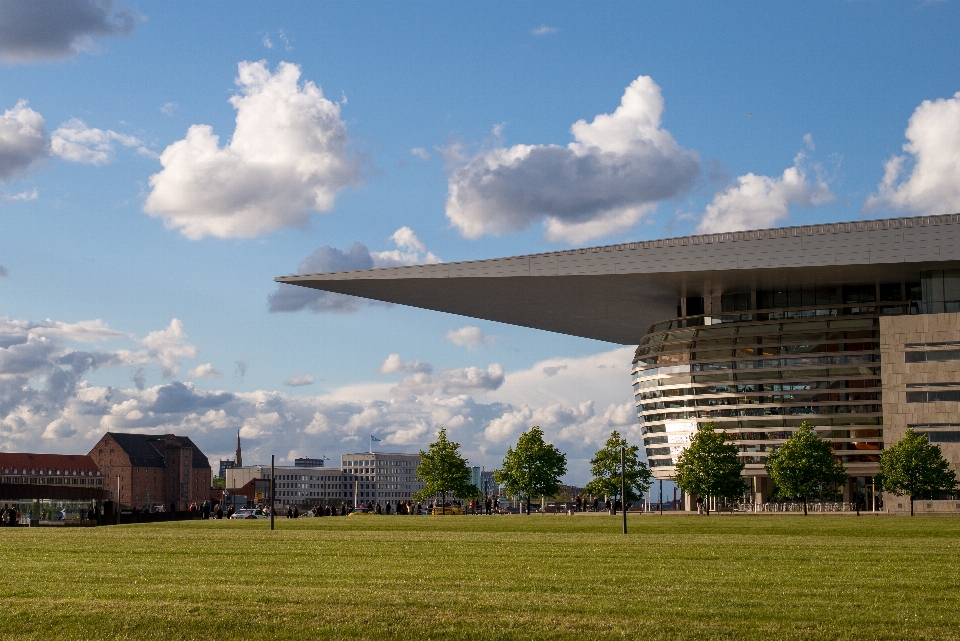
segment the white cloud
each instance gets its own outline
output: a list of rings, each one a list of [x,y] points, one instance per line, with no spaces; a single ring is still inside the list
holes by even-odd
[[[172,102],[165,102],[159,109],[162,113],[168,116],[172,116],[180,106],[176,103]]]
[[[424,370],[402,379],[394,389],[397,394],[417,396],[427,394],[461,395],[496,390],[503,384],[505,375],[502,365],[493,362],[486,370],[476,367],[470,367],[444,370],[435,376],[431,375],[428,370]]]
[[[37,190],[35,187],[34,189],[11,195],[9,195],[0,190],[0,204],[8,202],[29,201],[37,199],[39,195]]]
[[[265,34],[262,38],[261,42],[264,47],[268,49],[273,49],[274,45],[268,34]]]
[[[697,229],[698,233],[708,233],[767,228],[774,226],[789,216],[791,206],[815,206],[831,201],[835,198],[817,165],[808,168],[805,155],[801,152],[795,157],[793,166],[786,169],[780,177],[763,176],[750,173],[738,177],[736,182],[716,194],[708,206]],[[814,174],[813,178],[807,178],[811,168]]]
[[[499,365],[444,370],[438,373],[411,372],[397,385],[382,383],[345,386],[321,395],[296,396],[267,390],[240,393],[200,390],[190,383],[171,381],[141,389],[94,385],[86,378],[89,371],[129,366],[147,351],[77,349],[70,344],[125,340],[140,348],[142,341],[112,329],[101,321],[71,324],[52,321],[32,322],[0,318],[0,450],[86,452],[107,430],[147,433],[173,433],[189,435],[208,456],[233,451],[237,429],[243,440],[244,456],[252,462],[268,461],[271,452],[325,453],[334,458],[346,448],[355,448],[373,432],[399,451],[424,449],[444,425],[473,464],[494,467],[519,433],[538,423],[552,442],[569,455],[572,481],[585,482],[589,458],[615,428],[637,443],[640,439],[629,375],[632,349],[624,348],[578,358],[551,359],[509,374]],[[545,378],[543,369],[558,367],[557,375]],[[163,330],[183,342],[184,332]],[[162,367],[158,354],[148,367]]]
[[[546,25],[542,25],[538,27],[531,30],[530,33],[535,36],[540,36],[552,34],[556,33],[560,31],[560,29],[555,27],[551,27]]]
[[[429,160],[431,157],[424,147],[415,147],[410,150],[412,155],[423,160]]]
[[[291,387],[296,387],[307,386],[313,384],[315,379],[311,375],[301,374],[299,375],[295,375],[286,380],[285,384]]]
[[[933,215],[955,213],[960,210],[960,91],[949,99],[925,100],[916,109],[909,120],[905,135],[907,142],[902,146],[906,155],[894,155],[884,164],[884,176],[878,187],[878,193],[869,197],[864,206],[866,213],[887,207],[919,214]]]
[[[191,378],[208,378],[215,379],[223,377],[223,373],[215,369],[211,363],[204,363],[188,371],[187,375]]]
[[[409,373],[431,373],[433,369],[429,362],[413,361],[404,361],[399,354],[394,353],[389,355],[378,370],[382,374]]]
[[[427,249],[424,243],[419,239],[411,228],[407,226],[403,226],[395,231],[391,236],[391,239],[399,248],[412,250],[418,252],[426,252]]]
[[[493,345],[496,341],[496,337],[485,334],[480,328],[473,326],[465,326],[458,329],[448,331],[445,336],[445,339],[458,346],[466,347],[469,349],[475,349],[480,347]]]
[[[8,62],[21,62],[68,57],[82,51],[89,51],[96,48],[95,37],[128,35],[133,29],[138,18],[137,11],[122,7],[114,8],[112,0],[5,0],[0,3],[0,58]]]
[[[166,329],[151,332],[139,342],[148,349],[145,354],[138,359],[134,358],[132,362],[138,362],[142,360],[155,360],[159,362],[162,368],[163,376],[168,378],[176,375],[182,359],[195,359],[199,352],[197,348],[186,341],[187,336],[182,321],[174,318]]]
[[[404,226],[394,232],[390,239],[399,249],[377,252],[371,252],[364,244],[357,242],[344,251],[326,245],[319,248],[299,264],[297,274],[304,274],[360,270],[416,264],[425,264],[442,262],[440,258],[428,250],[409,227]],[[269,312],[289,312],[307,309],[314,312],[347,313],[355,312],[369,302],[360,298],[298,286],[281,283],[268,298]]]
[[[6,181],[21,175],[38,162],[49,155],[49,141],[43,117],[39,113],[28,107],[27,100],[19,100],[14,107],[5,111],[0,118],[0,181]]]
[[[519,144],[508,148],[500,146],[482,152],[451,172],[445,214],[467,239],[520,231],[542,220],[546,239],[579,242],[629,229],[657,207],[660,201],[680,196],[690,188],[700,171],[698,155],[679,146],[668,131],[660,127],[664,104],[659,86],[650,77],[640,76],[627,87],[618,108],[611,114],[598,114],[591,123],[581,120],[571,126],[574,141],[565,146]]]
[[[77,430],[70,425],[66,420],[61,418],[55,420],[48,424],[43,433],[41,438],[55,440],[69,438],[76,434]]]
[[[222,148],[210,125],[193,125],[184,139],[169,145],[159,157],[164,169],[150,178],[151,191],[143,208],[150,215],[162,218],[168,227],[179,229],[184,236],[194,240],[209,236],[221,238],[248,238],[306,224],[313,212],[331,211],[338,192],[359,178],[359,166],[349,151],[346,125],[340,118],[340,105],[325,98],[319,86],[309,80],[300,84],[300,67],[282,61],[273,74],[262,62],[240,62],[237,83],[241,92],[229,100],[237,111],[235,131],[228,144]]]
[[[139,153],[148,155],[152,154],[138,138],[108,130],[87,127],[83,121],[74,118],[62,124],[51,134],[51,147],[53,154],[70,161],[103,166],[111,161],[115,152],[114,143],[118,143],[126,147],[136,147]]]

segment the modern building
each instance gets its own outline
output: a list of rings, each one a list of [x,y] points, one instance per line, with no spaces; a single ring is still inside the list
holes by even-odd
[[[417,454],[371,452],[363,453],[347,454],[341,455],[341,468],[349,486],[355,491],[357,501],[370,501],[382,503],[413,500],[413,495],[423,489],[423,484],[417,477],[416,471],[421,457]]]
[[[897,441],[908,427],[929,435],[956,469],[960,461],[960,214],[801,226],[684,237],[487,260],[280,277],[280,282],[639,347],[630,368],[647,457],[656,479],[672,478],[676,460],[699,425],[710,422],[727,432],[740,451],[754,500],[763,503],[772,489],[764,468],[767,455],[807,419],[830,444],[851,475],[842,492],[848,501],[856,492],[870,504],[877,504],[874,479],[880,451]]]
[[[102,472],[106,485],[115,495],[119,479],[119,501],[121,508],[134,507],[150,509],[161,506],[170,511],[184,511],[195,503],[199,505],[210,497],[211,469],[207,456],[187,437],[170,434],[160,435],[117,433],[107,432],[91,450],[88,455]]]
[[[295,465],[293,466],[274,466],[274,472],[276,476],[275,499],[278,506],[311,506],[319,504],[339,504],[340,502],[353,500],[353,486],[339,469],[324,467],[306,467]],[[246,467],[227,469],[226,490],[229,494],[236,496],[245,495],[248,503],[269,503],[269,480],[271,476],[271,469],[269,465],[258,465]],[[257,483],[264,481],[265,485]],[[267,488],[265,495],[263,487]]]

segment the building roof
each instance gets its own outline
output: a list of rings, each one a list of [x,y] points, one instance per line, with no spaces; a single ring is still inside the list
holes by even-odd
[[[162,453],[158,447],[163,441],[174,439],[179,446],[192,448],[193,453],[192,464],[193,468],[209,468],[210,464],[207,458],[199,448],[193,443],[189,437],[170,434],[156,435],[107,432],[129,458],[133,467],[167,467]]]
[[[624,344],[637,344],[651,323],[675,316],[679,296],[705,296],[756,289],[911,281],[924,269],[960,268],[960,214],[938,216],[897,218],[700,235],[485,260],[276,277],[275,281],[366,298]]]
[[[27,474],[39,473],[39,470],[53,470],[53,474],[62,473],[66,475],[74,475],[78,472],[91,472],[95,475],[100,475],[100,470],[91,457],[86,455],[41,454],[25,453],[0,453],[0,470],[5,474],[21,474],[25,472],[7,472],[12,469],[25,470],[36,470],[36,472],[28,471]]]

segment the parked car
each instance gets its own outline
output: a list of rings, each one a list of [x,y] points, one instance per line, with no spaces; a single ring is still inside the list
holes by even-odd
[[[368,509],[364,507],[358,507],[351,510],[348,514],[348,516],[361,515],[373,514],[375,513],[373,509]]]
[[[239,510],[229,517],[232,519],[265,519],[270,517],[260,509],[250,509],[246,508]]]

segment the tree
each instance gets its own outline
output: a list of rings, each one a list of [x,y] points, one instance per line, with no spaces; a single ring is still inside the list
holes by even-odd
[[[809,497],[816,496],[825,489],[833,488],[846,482],[846,469],[833,453],[829,443],[820,437],[809,422],[804,421],[799,428],[788,438],[786,442],[767,457],[766,469],[781,495],[803,498],[804,515],[807,515],[807,504]]]
[[[425,500],[438,494],[445,498],[448,492],[461,499],[476,496],[480,491],[470,482],[471,474],[467,466],[467,460],[461,456],[459,451],[460,445],[447,439],[445,428],[440,428],[436,442],[431,443],[427,452],[420,450],[420,463],[417,468],[417,476],[424,484],[424,488],[413,497],[419,500]]]
[[[592,466],[591,471],[594,478],[586,485],[585,490],[591,494],[610,498],[619,497],[623,502],[624,510],[632,502],[640,499],[651,486],[651,474],[646,464],[639,459],[639,446],[629,446],[627,442],[617,431],[613,431],[603,447],[590,462]],[[624,462],[625,497],[621,497],[621,448],[626,448]]]
[[[519,436],[515,449],[509,448],[503,460],[503,468],[494,471],[494,480],[499,485],[504,485],[511,494],[520,495],[526,497],[526,513],[530,513],[530,496],[552,496],[560,492],[560,479],[566,472],[566,456],[551,444],[545,443],[542,430],[537,425]]]
[[[217,489],[224,490],[226,487],[226,483],[225,478],[221,477],[214,477],[212,480],[212,488]]]
[[[741,475],[745,464],[739,459],[737,447],[727,442],[726,432],[716,433],[714,423],[710,422],[699,426],[689,445],[680,455],[675,466],[675,484],[686,493],[706,499],[707,514],[709,515],[709,498],[723,498],[734,499],[742,497],[747,488],[746,482]]]
[[[908,428],[904,437],[889,449],[881,453],[879,466],[881,486],[883,490],[900,496],[909,495],[910,499],[911,516],[914,515],[914,497],[931,498],[939,492],[952,492],[956,489],[957,481],[955,472],[949,469],[949,464],[943,457],[939,446],[930,444],[927,435],[917,435],[912,428]]]

